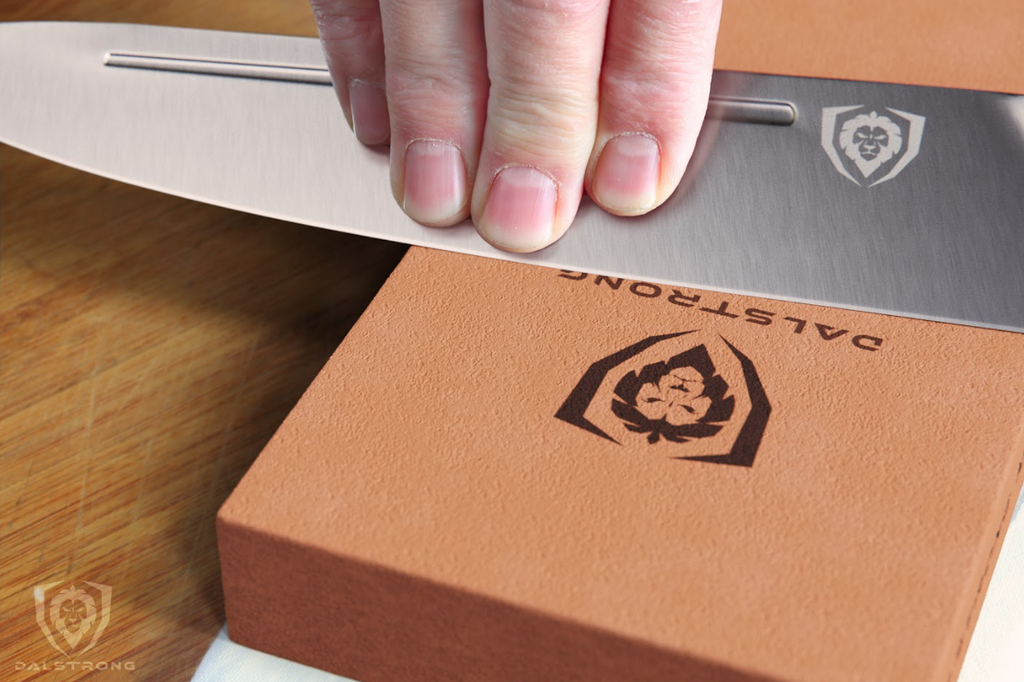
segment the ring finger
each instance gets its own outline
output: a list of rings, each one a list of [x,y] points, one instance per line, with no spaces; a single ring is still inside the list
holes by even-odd
[[[392,130],[391,157],[391,181],[394,196],[412,218],[427,225],[449,225],[464,220],[469,214],[469,197],[477,165],[487,97],[487,75],[481,3],[477,0],[381,0],[381,11],[385,41],[387,88]]]

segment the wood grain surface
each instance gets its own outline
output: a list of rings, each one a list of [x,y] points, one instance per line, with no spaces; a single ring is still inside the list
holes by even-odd
[[[102,678],[106,679],[188,680],[224,620],[213,515],[405,251],[403,247],[232,212],[105,180],[5,147],[0,150],[0,549],[0,680]],[[282,0],[161,3],[117,0],[0,1],[0,20],[119,21],[273,33],[316,35],[307,0]],[[35,621],[33,586],[60,580],[98,582],[114,588],[110,622],[94,649],[72,660],[52,648]],[[18,670],[18,662],[48,664],[69,660],[133,662],[134,671]]]

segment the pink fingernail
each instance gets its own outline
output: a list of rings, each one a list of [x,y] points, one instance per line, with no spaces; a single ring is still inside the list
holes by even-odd
[[[525,166],[515,166],[502,169],[493,181],[485,208],[477,228],[485,238],[497,246],[513,251],[527,252],[536,250],[549,244],[553,234],[557,192],[554,181],[546,174],[534,168]]]
[[[360,142],[369,146],[384,145],[390,137],[390,122],[386,96],[382,87],[356,79],[350,79],[349,84],[349,100],[354,131]]]
[[[604,208],[625,213],[634,213],[654,207],[657,197],[657,189],[660,176],[660,151],[657,142],[649,136],[642,134],[626,134],[612,138],[605,146],[598,161],[593,184],[594,199]]]
[[[403,208],[414,220],[429,224],[442,222],[459,212],[466,205],[466,169],[460,150],[450,143],[434,140],[414,140],[406,149]]]

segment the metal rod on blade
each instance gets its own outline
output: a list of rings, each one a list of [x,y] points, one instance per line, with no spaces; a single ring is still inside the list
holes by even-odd
[[[110,52],[105,55],[104,64],[108,66],[184,73],[200,75],[222,76],[318,85],[333,85],[330,75],[326,67],[317,67],[221,60],[215,60],[120,52]],[[726,121],[787,126],[796,121],[796,110],[793,104],[778,101],[737,99],[711,96],[707,117]]]
[[[215,60],[112,52],[105,55],[104,63],[108,66],[175,72],[203,75],[223,76],[322,85],[332,85],[332,81],[326,67],[315,67]]]
[[[761,100],[746,100],[712,96],[709,103],[706,117],[726,121],[788,126],[796,122],[796,107],[788,102]]]

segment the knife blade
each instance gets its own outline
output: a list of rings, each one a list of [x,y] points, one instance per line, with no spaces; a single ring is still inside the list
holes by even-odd
[[[535,254],[510,254],[480,241],[469,222],[450,228],[425,228],[407,218],[391,197],[386,154],[360,146],[343,122],[317,39],[118,24],[0,23],[0,141],[58,162],[132,184],[259,215],[400,242],[592,274],[1024,332],[1024,96],[888,84],[716,72],[707,122],[680,190],[661,208],[642,218],[616,219],[585,200],[570,232],[554,245]]]

